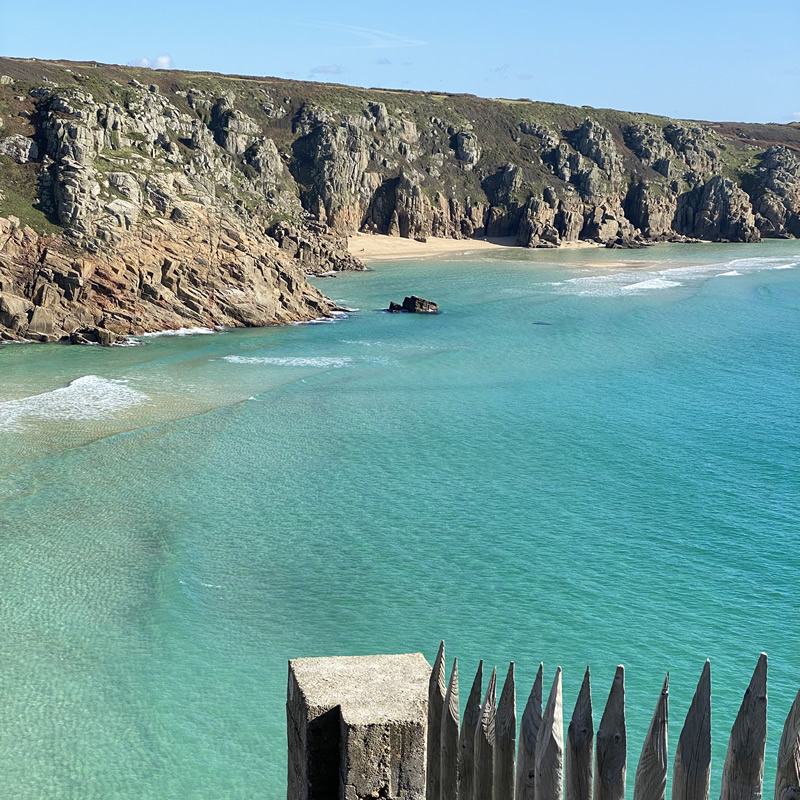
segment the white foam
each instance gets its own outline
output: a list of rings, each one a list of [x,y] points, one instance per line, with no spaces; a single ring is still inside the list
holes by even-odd
[[[354,361],[349,357],[251,357],[235,356],[224,356],[222,360],[234,363],[297,367],[338,368],[349,366]]]
[[[735,276],[767,270],[788,269],[800,266],[800,262],[796,258],[755,256],[713,263],[672,266],[656,271],[639,270],[635,271],[622,270],[572,278],[559,282],[549,283],[556,293],[593,297],[609,297],[648,293],[680,286],[720,276]]]
[[[640,279],[648,273],[616,272],[612,273],[568,279],[556,290],[560,293],[573,294],[589,297],[609,297],[618,296],[624,293],[627,287],[644,282]]]
[[[0,431],[16,429],[22,420],[67,420],[74,421],[106,419],[115,412],[146,402],[148,396],[130,387],[124,381],[107,379],[94,375],[87,375],[72,381],[68,386],[38,395],[0,402]]]
[[[359,309],[353,308],[346,311],[335,310],[331,312],[331,317],[321,317],[310,320],[294,322],[290,324],[297,325],[332,324],[342,319],[348,319],[351,313],[356,313]]]
[[[728,261],[668,268],[659,272],[659,275],[687,279],[713,277],[724,275],[728,276],[732,274],[741,275],[748,273],[779,269],[789,269],[800,265],[797,260],[790,260],[788,264],[786,257],[758,257],[736,258]]]
[[[334,323],[338,321],[338,319],[334,318],[321,317],[310,320],[304,321],[296,321],[289,324],[296,325],[307,325],[326,324],[330,324]]]
[[[630,293],[639,293],[651,290],[665,289],[683,285],[679,282],[672,281],[659,277],[653,278],[628,285],[622,287],[622,291]]]
[[[181,328],[177,329],[152,332],[142,334],[143,337],[154,338],[159,337],[172,336],[205,335],[219,332],[213,328],[201,327],[192,327],[190,328]]]

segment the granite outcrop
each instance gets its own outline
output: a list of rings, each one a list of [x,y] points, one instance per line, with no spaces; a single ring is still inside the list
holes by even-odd
[[[583,239],[619,248],[697,239],[738,242],[800,235],[800,126],[693,122],[608,110],[415,92],[396,92],[290,81],[34,60],[0,59],[0,338],[108,342],[111,336],[189,325],[263,325],[330,315],[334,305],[307,281],[307,276],[365,267],[347,251],[347,237],[356,232],[413,238],[509,237],[523,247],[553,247]]]

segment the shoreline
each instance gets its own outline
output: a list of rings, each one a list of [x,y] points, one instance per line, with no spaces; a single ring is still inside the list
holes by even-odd
[[[386,235],[358,233],[348,236],[348,253],[364,261],[382,261],[416,259],[452,254],[469,254],[480,251],[485,252],[506,249],[525,249],[516,244],[516,237],[472,239],[454,239],[434,237],[428,237],[426,242]],[[580,241],[562,244],[558,249],[583,249],[602,248],[603,245],[591,242]]]

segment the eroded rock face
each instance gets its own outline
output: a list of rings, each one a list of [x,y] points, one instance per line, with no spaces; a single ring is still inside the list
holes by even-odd
[[[0,252],[0,323],[5,336],[87,337],[89,329],[121,331],[192,324],[263,324],[324,313],[326,301],[305,282],[304,275],[364,267],[347,252],[347,234],[360,231],[410,238],[510,237],[526,247],[553,247],[583,239],[614,246],[635,246],[654,241],[697,238],[751,242],[763,236],[800,236],[800,138],[791,126],[766,126],[736,135],[724,126],[613,112],[449,96],[324,87],[274,80],[219,79],[185,73],[146,86],[124,68],[97,67],[91,76],[38,61],[35,70],[5,58],[0,66],[12,83],[0,83],[1,108],[22,109],[0,120],[0,175],[23,176],[0,188],[0,217],[21,206],[9,193],[27,180],[38,214],[61,232],[47,239],[7,220]]]
[[[713,241],[756,242],[761,238],[757,227],[750,199],[747,194],[730,180],[716,175],[705,184],[682,197],[679,203],[675,221],[675,229],[679,233]]]
[[[0,154],[8,156],[18,164],[25,164],[38,159],[38,146],[34,141],[27,137],[20,135],[13,135],[5,138],[0,138]]]
[[[201,206],[194,206],[191,215],[178,222],[159,220],[143,238],[131,232],[121,238],[112,252],[87,253],[61,239],[41,237],[14,219],[0,218],[0,338],[45,341],[68,340],[77,331],[77,342],[87,338],[86,330],[95,330],[94,336],[138,334],[147,331],[196,326],[257,326],[329,316],[334,304],[307,283],[299,263],[285,256],[269,239],[250,239],[246,232],[211,217]]]
[[[632,152],[646,165],[665,177],[670,177],[670,167],[672,158],[676,156],[675,152],[665,139],[664,130],[651,123],[641,123],[629,126],[625,129],[624,134],[625,143]]]
[[[191,325],[261,325],[315,318],[329,314],[334,305],[306,282],[305,274],[339,268],[364,268],[347,252],[346,241],[321,224],[306,221],[296,187],[274,143],[255,124],[233,106],[233,95],[209,102],[210,128],[183,112],[158,92],[133,84],[126,107],[111,102],[99,103],[84,90],[42,89],[38,94],[38,140],[44,144],[39,182],[39,206],[63,228],[62,236],[43,238],[13,218],[0,219],[0,336],[48,341],[63,340],[108,342],[110,336]],[[15,135],[4,140],[1,152],[22,164],[41,156],[33,139]],[[297,216],[289,237],[285,231],[270,237],[265,222],[271,212]]]
[[[478,143],[478,139],[474,133],[466,131],[460,131],[453,135],[452,144],[457,159],[464,168],[470,170],[475,166],[480,159],[481,155],[481,149]]]
[[[797,154],[782,146],[773,146],[764,153],[757,170],[758,184],[754,194],[754,205],[756,224],[763,236],[776,236],[800,237],[800,159]]]

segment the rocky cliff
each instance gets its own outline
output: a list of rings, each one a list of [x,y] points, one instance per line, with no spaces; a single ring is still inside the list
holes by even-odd
[[[358,231],[414,238],[509,236],[526,247],[551,247],[584,238],[617,247],[691,238],[754,243],[764,236],[800,236],[800,126],[698,123],[608,110],[438,94],[359,89],[320,84],[60,62],[0,58],[0,337],[110,341],[116,335],[188,325],[258,325],[323,316],[333,311],[332,303],[306,282],[306,274],[363,267],[346,250],[346,235]]]

